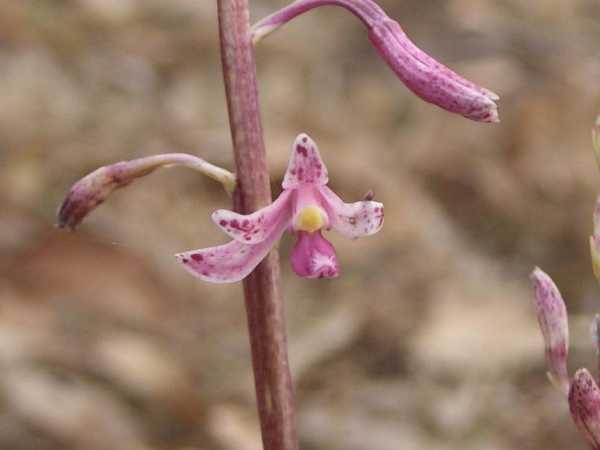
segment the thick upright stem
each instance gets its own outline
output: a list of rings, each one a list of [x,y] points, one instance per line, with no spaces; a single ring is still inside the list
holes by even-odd
[[[298,450],[296,433],[293,389],[288,363],[284,311],[279,282],[280,275],[277,251],[273,251],[243,282],[250,339],[257,400],[264,450]],[[218,5],[221,54],[236,167],[237,187],[234,193],[234,209],[241,213],[250,213],[271,202],[271,194],[258,101],[255,64],[250,35],[248,0],[217,0]]]

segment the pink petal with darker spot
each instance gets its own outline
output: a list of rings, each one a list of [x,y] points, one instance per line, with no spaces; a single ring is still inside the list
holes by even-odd
[[[323,197],[332,228],[344,236],[351,238],[356,238],[364,236],[368,236],[376,233],[382,228],[384,220],[384,215],[383,204],[379,202],[368,200],[360,201],[353,203],[344,203],[342,199],[330,189],[326,186],[320,187],[320,192]]]
[[[325,185],[328,181],[328,174],[327,169],[322,160],[317,146],[313,140],[306,134],[302,133],[296,139],[293,145],[292,153],[288,167],[282,185],[283,189],[297,188],[303,184]]]
[[[283,191],[275,201],[269,205],[249,215],[244,215],[228,210],[217,210],[212,215],[212,220],[227,234],[235,240],[242,243],[253,244],[259,243],[267,239],[282,220],[290,222],[291,218],[291,191]]]
[[[281,220],[266,239],[256,244],[245,244],[235,240],[223,245],[185,252],[176,255],[177,260],[183,265],[185,269],[193,275],[205,281],[216,283],[230,283],[242,280],[251,273],[254,269],[267,255],[271,249],[281,236],[287,225],[287,221]]]

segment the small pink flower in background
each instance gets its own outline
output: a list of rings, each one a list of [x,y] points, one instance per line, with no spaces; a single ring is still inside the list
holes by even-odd
[[[567,310],[563,299],[557,287],[550,277],[540,269],[536,268],[531,275],[535,293],[535,304],[538,322],[544,338],[546,363],[549,371],[548,375],[553,384],[568,395],[570,383],[567,368],[567,362],[569,339]]]
[[[379,202],[364,200],[349,204],[343,202],[328,186],[328,173],[316,145],[308,135],[302,133],[295,140],[290,161],[282,185],[283,191],[273,203],[249,215],[243,215],[227,210],[219,210],[213,213],[212,220],[234,240],[224,245],[180,253],[176,257],[190,273],[206,281],[218,283],[236,282],[246,277],[267,255],[287,228],[298,237],[290,258],[293,270],[303,278],[333,278],[339,276],[339,265],[334,247],[322,236],[322,231],[332,229],[349,238],[356,238],[373,234],[380,230],[384,221],[383,205]]]
[[[596,382],[593,377],[587,369],[583,368],[578,370],[574,376],[568,398],[571,415],[578,428],[592,450],[600,450],[600,390]]]
[[[571,415],[580,432],[587,442],[590,449],[595,450],[600,450],[600,390],[594,378],[586,368],[577,370],[573,378],[569,379],[567,368],[568,344],[568,323],[566,306],[557,287],[550,277],[537,267],[531,275],[535,292],[535,303],[538,320],[543,336],[545,344],[545,352],[549,378],[553,383],[567,398]],[[598,353],[600,349],[600,316],[595,317],[592,328],[592,337]]]

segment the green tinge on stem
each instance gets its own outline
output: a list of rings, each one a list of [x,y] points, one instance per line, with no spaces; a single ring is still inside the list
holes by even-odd
[[[598,196],[595,207],[593,217],[593,234],[590,238],[590,249],[592,266],[593,272],[599,283],[600,281],[600,196]]]
[[[232,194],[236,185],[236,179],[234,174],[220,167],[214,165],[196,156],[180,153],[172,153],[146,157],[127,161],[123,161],[102,167],[85,176],[71,187],[59,209],[58,216],[58,226],[62,228],[67,227],[73,229],[79,225],[86,215],[103,202],[115,190],[126,186],[136,179],[147,175],[162,167],[183,166],[199,172],[221,183],[228,194]]]
[[[599,169],[600,169],[600,115],[598,115],[596,119],[594,127],[592,129],[592,141],[594,153]]]

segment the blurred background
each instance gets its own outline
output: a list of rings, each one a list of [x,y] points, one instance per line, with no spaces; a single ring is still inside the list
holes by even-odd
[[[262,112],[274,191],[278,192],[294,136],[305,130],[317,141],[330,172],[331,186],[347,201],[359,200],[370,188],[386,208],[386,223],[379,235],[352,242],[331,233],[344,273],[338,280],[302,280],[293,274],[287,261],[292,239],[282,240],[281,253],[291,361],[297,393],[299,429],[302,450],[448,450],[569,449],[585,447],[569,418],[566,402],[546,380],[541,337],[536,323],[528,274],[536,264],[553,276],[567,300],[572,325],[571,369],[597,366],[588,326],[599,306],[600,292],[590,270],[587,239],[600,178],[592,153],[589,134],[600,105],[600,4],[594,0],[524,2],[519,0],[382,0],[381,4],[420,47],[461,74],[501,95],[501,124],[474,123],[420,101],[407,90],[372,50],[360,22],[342,9],[329,7],[306,14],[263,42],[257,52]],[[241,285],[208,285],[191,277],[175,264],[173,253],[227,242],[209,219],[210,212],[231,204],[219,185],[184,169],[163,170],[115,194],[74,233],[54,229],[55,212],[70,184],[102,164],[169,151],[191,152],[228,168],[233,167],[217,40],[215,0],[23,0],[2,2],[0,16],[0,449],[14,450],[260,450]],[[286,4],[283,0],[252,0],[253,21]]]

